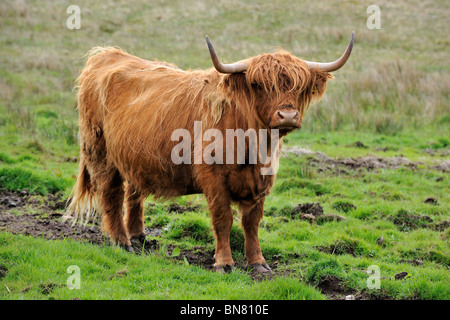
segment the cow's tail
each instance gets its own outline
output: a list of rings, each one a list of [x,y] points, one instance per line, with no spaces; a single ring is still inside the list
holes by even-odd
[[[82,156],[80,162],[78,175],[76,183],[72,190],[68,200],[69,204],[66,212],[63,217],[63,221],[72,220],[74,225],[78,221],[82,224],[86,224],[90,221],[95,219],[97,215],[96,204],[96,200],[90,176]]]

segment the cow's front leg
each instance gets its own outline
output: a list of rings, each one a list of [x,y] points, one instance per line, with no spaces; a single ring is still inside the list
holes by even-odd
[[[230,198],[224,190],[214,190],[216,191],[205,194],[207,199],[211,215],[213,228],[216,240],[215,259],[214,268],[219,272],[223,272],[229,270],[234,264],[232,257],[230,245],[230,234],[233,222],[233,216],[230,204]]]
[[[215,202],[210,206],[210,210],[212,217],[212,222],[214,233],[216,238],[215,261],[214,267],[217,271],[221,272],[226,271],[231,268],[234,264],[232,257],[230,245],[230,234],[232,226],[233,221],[233,217],[231,208],[229,203],[224,203],[220,204]]]
[[[271,272],[271,270],[262,254],[259,242],[258,232],[261,219],[262,219],[263,215],[264,198],[254,203],[249,203],[243,202],[240,204],[240,208],[242,216],[242,225],[244,230],[245,240],[245,256],[247,260],[247,266],[257,272],[264,273]]]
[[[218,167],[207,165],[194,166],[194,174],[196,177],[196,182],[206,198],[211,216],[213,230],[216,238],[215,261],[214,266],[216,271],[221,272],[229,270],[234,264],[232,257],[230,245],[230,234],[233,222],[233,216],[231,208],[231,198],[223,175],[214,170]]]

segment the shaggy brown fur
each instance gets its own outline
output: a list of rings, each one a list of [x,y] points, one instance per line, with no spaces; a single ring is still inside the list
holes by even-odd
[[[241,210],[245,241],[246,258],[249,265],[265,265],[265,260],[260,249],[258,237],[258,227],[263,214],[264,199],[270,191],[276,176],[264,176],[260,174],[261,164],[191,164],[174,165],[171,160],[171,150],[179,142],[170,140],[172,132],[177,129],[186,129],[193,135],[194,121],[201,121],[203,132],[211,128],[219,129],[225,138],[225,129],[270,129],[274,120],[273,116],[278,109],[295,109],[299,112],[298,128],[311,101],[320,99],[325,92],[327,80],[333,77],[329,73],[309,69],[303,61],[284,51],[262,55],[248,59],[249,65],[246,73],[230,74],[220,74],[214,69],[203,71],[185,71],[166,63],[144,60],[128,54],[118,48],[94,48],[90,53],[85,67],[77,80],[78,87],[79,132],[81,145],[79,175],[73,190],[71,203],[67,215],[87,221],[94,212],[100,212],[104,229],[113,241],[127,247],[132,237],[144,237],[143,202],[148,195],[169,197],[197,193],[205,194],[212,217],[212,223],[217,242],[215,257],[217,268],[233,264],[229,242],[229,236],[233,219],[230,204],[237,201]],[[280,137],[288,133],[290,130],[280,130]],[[122,213],[123,203],[126,207],[125,218]]]

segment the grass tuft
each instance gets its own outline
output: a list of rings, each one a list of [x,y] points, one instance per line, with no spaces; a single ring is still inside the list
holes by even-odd
[[[25,169],[17,168],[2,168],[0,171],[0,189],[11,191],[26,190],[32,194],[38,194],[45,195],[49,193],[55,193],[66,189],[71,183],[71,181],[67,181],[63,179],[58,179],[46,174],[37,174]]]

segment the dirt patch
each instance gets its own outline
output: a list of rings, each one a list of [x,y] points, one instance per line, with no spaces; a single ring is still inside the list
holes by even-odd
[[[64,210],[66,207],[66,201],[63,197],[63,193],[50,194],[46,197],[41,197],[29,194],[27,190],[19,191],[15,192],[0,190],[0,212],[6,210],[11,210],[17,208],[19,209],[23,207],[28,205],[45,210],[49,211],[53,211]]]
[[[200,205],[196,205],[188,203],[185,206],[178,204],[173,203],[168,206],[167,207],[167,211],[170,213],[176,213],[193,212],[198,211],[201,207]]]
[[[318,217],[323,215],[323,209],[319,203],[307,203],[303,204],[299,204],[293,209],[291,213],[291,217],[299,216],[300,215],[305,214],[309,214],[315,217]]]
[[[63,198],[63,194],[62,193],[61,193],[54,194],[49,194],[45,200],[45,205],[48,209],[53,210],[64,210],[67,206],[67,200]]]
[[[417,170],[418,165],[422,165],[424,163],[417,162],[413,162],[403,157],[398,157],[386,158],[374,156],[365,156],[367,157],[350,158],[340,159],[332,161],[327,161],[335,165],[342,165],[347,167],[353,170],[360,168],[365,168],[370,171],[371,170],[378,169],[391,168],[408,167],[414,170]]]
[[[372,291],[364,289],[363,290],[355,295],[356,297],[355,301],[356,300],[393,300],[393,298],[386,292],[382,290],[384,289],[379,289],[375,291]]]
[[[389,216],[387,219],[393,222],[399,229],[399,230],[407,232],[407,231],[414,230],[420,228],[426,228],[434,231],[441,232],[445,230],[450,227],[450,220],[446,220],[439,222],[433,222],[432,218],[428,216],[417,214],[413,214],[405,210],[399,210],[397,214]]]
[[[317,167],[319,171],[328,172],[335,172],[338,174],[347,174],[347,170],[362,172],[364,172],[361,170],[374,171],[381,169],[396,169],[402,167],[406,167],[416,171],[420,165],[424,165],[424,163],[418,162],[413,162],[403,157],[398,157],[386,158],[375,156],[369,156],[354,158],[334,159],[321,155],[317,157],[310,158],[309,164],[313,167]]]
[[[146,228],[145,233],[146,235],[150,235],[152,237],[159,237],[161,234],[163,230],[162,227],[157,227],[153,228]]]
[[[206,251],[203,247],[198,247],[191,250],[186,250],[182,249],[180,255],[174,259],[182,261],[187,261],[191,265],[195,265],[200,266],[207,270],[213,270],[215,261],[214,258],[214,251]]]
[[[58,287],[61,287],[61,285],[58,285],[53,283],[49,283],[47,284],[41,284],[39,287],[39,288],[44,295],[48,295],[53,292],[54,289]]]
[[[356,170],[365,169],[369,171],[381,169],[394,169],[402,167],[406,167],[412,170],[418,170],[419,168],[424,166],[439,171],[446,172],[450,172],[450,160],[445,160],[434,165],[427,165],[422,162],[414,162],[402,156],[390,157],[382,157],[373,155],[369,155],[362,157],[352,158],[334,159],[321,152],[316,152],[306,149],[297,147],[285,148],[285,152],[300,156],[304,156],[308,157],[308,164],[316,168],[320,171],[330,171],[342,174],[348,173],[343,169],[352,170]]]
[[[434,157],[434,156],[443,157],[448,156],[450,153],[450,149],[446,148],[443,149],[427,148],[423,150],[425,151],[424,152]]]
[[[423,260],[419,259],[407,260],[402,259],[401,261],[400,259],[400,263],[403,263],[410,264],[414,266],[422,266],[423,264]]]
[[[394,278],[396,279],[394,280],[402,280],[408,276],[408,273],[406,272],[401,272],[396,274],[395,274]]]
[[[9,232],[13,234],[21,234],[29,236],[44,238],[50,240],[61,240],[67,238],[82,241],[86,241],[91,243],[104,245],[105,240],[99,228],[94,226],[82,226],[77,224],[73,226],[68,223],[62,223],[61,220],[62,215],[57,213],[51,214],[47,217],[43,217],[38,214],[22,214],[18,215],[7,212],[0,212],[0,230]]]
[[[359,245],[355,242],[346,240],[338,240],[333,244],[326,246],[317,246],[316,249],[322,252],[333,255],[339,255],[348,254],[353,256],[356,257],[356,253],[357,245]]]
[[[448,228],[450,227],[450,220],[446,220],[439,223],[435,223],[432,225],[430,225],[430,228],[435,231],[440,231],[440,232],[444,231]]]
[[[0,191],[0,211],[2,208],[6,209],[10,209],[22,207],[26,205],[29,202],[28,193],[27,191],[18,192]]]
[[[150,240],[146,240],[144,244],[137,243],[133,243],[134,252],[138,254],[149,254],[157,252],[159,254],[165,256],[181,263],[198,266],[204,269],[211,271],[215,271],[214,264],[215,263],[214,256],[214,250],[207,250],[202,247],[196,247],[190,250],[182,249],[174,245],[166,245],[155,239]],[[229,268],[228,272],[234,269],[238,269],[248,273],[253,280],[257,281],[270,279],[277,276],[284,276],[288,274],[288,271],[280,273],[270,273],[264,274],[258,273],[253,270],[248,270],[245,259],[237,259],[234,266]],[[272,270],[276,270],[277,262],[269,265]]]
[[[425,261],[431,261],[441,265],[447,269],[450,264],[450,257],[446,254],[439,250],[419,248],[414,249],[405,251],[401,253],[402,260],[399,262],[405,263],[416,264],[420,265]]]
[[[328,299],[337,300],[392,300],[392,298],[387,294],[381,291],[374,292],[363,289],[360,293],[353,289],[346,289],[341,280],[335,276],[331,275],[327,275],[327,276],[319,281],[317,288],[321,290],[322,294],[326,295]],[[349,295],[352,299],[348,299]]]
[[[340,221],[345,220],[345,218],[334,214],[324,214],[323,209],[319,203],[306,203],[302,204],[298,204],[296,208],[295,206],[290,213],[291,219],[300,219],[308,221],[311,223],[321,224],[332,221]]]
[[[118,278],[126,276],[128,272],[127,267],[124,268],[118,271],[114,274],[108,277],[109,280],[112,280],[114,278]]]
[[[365,145],[362,142],[358,141],[356,141],[356,142],[350,145],[349,146],[349,147],[353,147],[366,149],[369,147]]]
[[[441,163],[430,167],[433,169],[444,172],[450,172],[450,160],[446,160]]]
[[[342,221],[347,219],[343,217],[335,214],[327,214],[319,217],[315,220],[316,223],[320,225],[324,223],[329,222],[335,221],[337,222]]]
[[[65,200],[61,194],[50,194],[46,197],[42,197],[30,195],[27,191],[16,192],[12,192],[0,190],[0,230],[9,232],[13,234],[22,234],[30,236],[44,238],[50,240],[58,240],[68,238],[80,241],[84,241],[104,245],[105,239],[99,227],[94,225],[90,226],[86,226],[77,224],[64,223],[61,221],[62,217],[62,212],[65,207]],[[33,213],[23,213],[15,214],[16,211],[22,212],[28,210],[25,208],[30,208]]]
[[[6,276],[8,270],[5,266],[1,265],[0,266],[0,280]]]
[[[424,203],[432,205],[438,205],[438,203],[437,199],[436,199],[432,197],[429,197],[425,199],[424,202]]]
[[[320,280],[317,286],[322,292],[324,294],[329,298],[335,300],[344,300],[346,295],[352,295],[356,292],[353,290],[345,290],[340,279],[332,275],[327,275],[326,277]]]
[[[433,220],[431,217],[427,216],[410,214],[410,213],[404,210],[399,210],[399,212],[394,216],[387,217],[391,221],[402,231],[406,231],[429,227],[432,222],[433,224]]]
[[[144,243],[141,243],[137,241],[131,243],[136,254],[150,254],[155,252],[159,254],[190,265],[195,265],[200,266],[208,270],[214,270],[214,251],[208,251],[201,247],[196,247],[190,250],[182,249],[174,245],[170,244],[165,244],[157,239],[146,239]],[[151,233],[151,230],[147,228],[146,233],[147,235]]]

